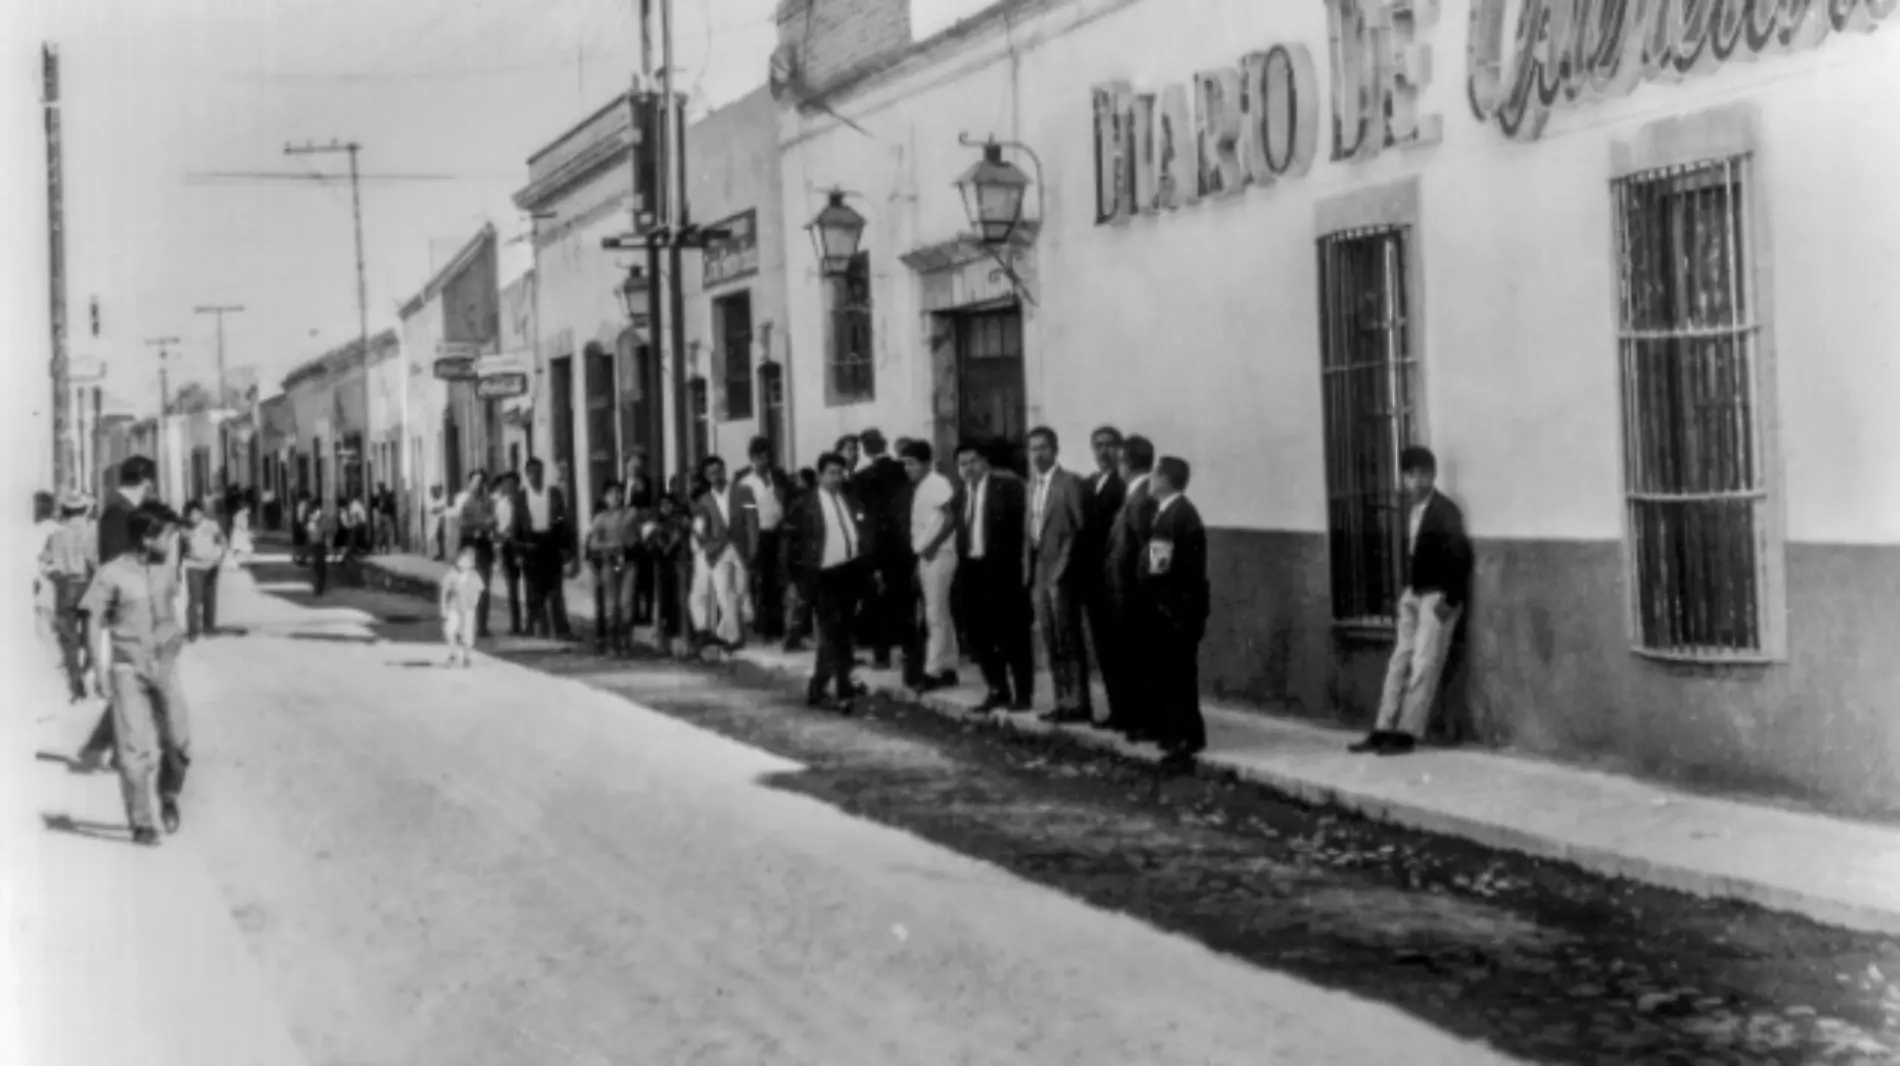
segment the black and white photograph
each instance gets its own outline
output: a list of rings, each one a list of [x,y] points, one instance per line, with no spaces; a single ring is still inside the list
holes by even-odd
[[[0,466],[12,504],[0,604],[0,1066],[1889,1066],[1900,1062],[1900,220],[1880,191],[1900,167],[1900,0],[11,0],[0,13]]]

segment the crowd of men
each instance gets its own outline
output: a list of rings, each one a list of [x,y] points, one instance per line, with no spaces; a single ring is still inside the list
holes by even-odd
[[[1035,635],[1039,632],[1053,687],[1045,720],[1090,725],[1160,745],[1172,760],[1189,760],[1205,746],[1196,663],[1209,609],[1205,527],[1188,498],[1189,465],[1176,457],[1157,458],[1151,441],[1103,426],[1090,436],[1093,470],[1084,476],[1062,466],[1057,432],[1041,426],[1029,433],[1027,475],[1013,472],[1004,442],[967,439],[941,462],[929,442],[904,439],[893,450],[875,428],[843,440],[795,478],[775,465],[766,439],[752,441],[748,466],[734,479],[717,456],[703,461],[690,494],[664,494],[650,507],[639,474],[609,487],[583,547],[598,576],[599,640],[608,651],[627,646],[629,626],[649,624],[642,571],[653,569],[655,587],[675,586],[684,614],[659,610],[658,624],[685,637],[687,650],[742,645],[747,633],[796,649],[818,643],[807,701],[848,711],[864,690],[853,677],[860,647],[878,669],[901,663],[906,684],[919,691],[958,686],[963,663],[973,660],[987,691],[976,713],[1023,713],[1036,709]],[[1108,707],[1093,706],[1091,674],[1100,671]]]

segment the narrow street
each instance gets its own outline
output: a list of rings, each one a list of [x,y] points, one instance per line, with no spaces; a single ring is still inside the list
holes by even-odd
[[[1402,1054],[1406,1062],[1889,1062],[1900,1043],[1900,999],[1883,975],[1900,970],[1894,945],[1736,906],[1708,904],[1291,807],[1229,785],[1156,777],[1129,764],[886,703],[846,720],[713,668],[607,662],[549,642],[512,640],[468,671],[443,668],[430,604],[395,594],[342,589],[313,604],[297,570],[276,560],[227,582],[225,623],[244,632],[196,645],[186,659],[198,744],[184,832],[147,860],[201,864],[216,886],[273,1005],[310,1063],[1367,1063]],[[83,788],[97,823],[118,797],[111,777],[76,778],[44,758],[33,768],[65,790]],[[91,715],[60,715],[58,745],[75,745]],[[85,843],[111,852],[124,846],[100,829]],[[99,876],[139,877],[123,860]]]

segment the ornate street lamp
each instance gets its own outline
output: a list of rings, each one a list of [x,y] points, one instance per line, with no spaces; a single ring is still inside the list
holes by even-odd
[[[959,135],[959,143],[966,147],[981,147],[983,156],[955,182],[963,198],[967,214],[976,231],[976,241],[998,264],[993,276],[1006,278],[1018,296],[1032,304],[1036,301],[1015,265],[1024,245],[1034,240],[1034,230],[1022,236],[1025,221],[1039,227],[1043,218],[1043,180],[1039,157],[1025,145],[991,138],[980,143],[965,133]],[[1026,155],[1037,173],[1033,181],[1037,195],[1037,211],[1034,219],[1024,219],[1024,200],[1033,180],[1020,168],[1004,158],[1003,149],[1007,147]]]
[[[1032,180],[1021,169],[1004,159],[1001,144],[992,139],[982,146],[983,155],[955,184],[962,194],[968,217],[985,244],[1006,244],[1022,220],[1023,202]]]
[[[859,249],[866,222],[864,217],[846,204],[845,199],[848,193],[834,188],[828,195],[828,203],[805,228],[811,235],[823,276],[828,278],[845,276]]]
[[[627,276],[615,291],[631,325],[637,329],[645,329],[649,323],[649,313],[648,280],[643,269],[638,265],[629,266]]]

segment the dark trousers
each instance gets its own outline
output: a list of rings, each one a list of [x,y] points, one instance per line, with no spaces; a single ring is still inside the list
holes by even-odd
[[[860,599],[862,578],[858,563],[853,562],[817,572],[812,581],[813,604],[818,644],[814,674],[809,686],[809,695],[820,696],[827,685],[835,680],[837,694],[841,700],[853,697],[853,612]]]
[[[523,629],[523,564],[521,547],[511,542],[506,542],[499,549],[501,567],[508,597],[511,634],[520,634]]]
[[[1145,697],[1152,710],[1151,730],[1164,748],[1183,747],[1198,750],[1206,744],[1205,722],[1201,711],[1198,675],[1199,634],[1179,631],[1157,619],[1145,627],[1149,666]]]
[[[473,546],[476,552],[476,568],[484,586],[476,607],[477,633],[478,637],[488,637],[490,633],[489,617],[492,598],[491,585],[496,553],[493,539],[485,536],[463,537],[460,547]]]
[[[642,546],[632,550],[629,565],[632,569],[631,582],[631,608],[629,614],[629,624],[637,626],[654,624],[654,614],[657,564],[651,552]]]
[[[1154,650],[1145,643],[1149,638],[1140,601],[1132,594],[1117,595],[1111,592],[1102,595],[1091,614],[1097,646],[1097,663],[1102,676],[1108,704],[1108,721],[1119,728],[1153,734],[1156,728],[1156,718],[1150,688],[1160,669],[1154,658]]]
[[[619,558],[617,552],[614,558],[593,560],[591,568],[594,579],[595,641],[599,648],[619,650],[628,641],[630,624],[626,610],[630,598],[625,593],[631,576],[630,565]]]
[[[217,602],[219,571],[214,567],[208,568],[186,567],[187,589],[187,625],[188,635],[195,638],[201,634],[210,635],[216,631]]]
[[[327,591],[329,549],[327,545],[320,543],[312,543],[307,546],[311,576],[312,596],[321,597]]]
[[[1117,703],[1117,668],[1125,659],[1120,625],[1111,598],[1099,580],[1085,592],[1085,613],[1088,645],[1101,678],[1109,706],[1106,720],[1118,725],[1124,721],[1116,715],[1129,710],[1125,701]]]
[[[867,590],[871,623],[871,644],[876,662],[881,665],[889,664],[893,648],[902,649],[910,646],[916,619],[916,560],[907,550],[882,553],[876,561],[877,583]]]
[[[548,533],[531,533],[524,549],[524,576],[527,586],[528,613],[527,628],[530,633],[543,636],[566,637],[571,633],[564,597],[562,561],[558,543],[553,535]]]
[[[759,636],[769,639],[777,639],[783,636],[785,627],[783,537],[780,530],[760,530],[756,554],[750,567],[749,581],[753,607],[753,628]]]
[[[1026,704],[1033,699],[1034,669],[1031,604],[1028,591],[1014,575],[990,560],[963,559],[958,577],[966,580],[966,605],[969,631],[977,659],[990,694],[1016,704]]]
[[[60,648],[63,668],[69,684],[69,693],[75,701],[85,698],[83,675],[89,652],[87,646],[87,619],[77,606],[86,588],[86,579],[54,574],[55,602],[54,625]]]

